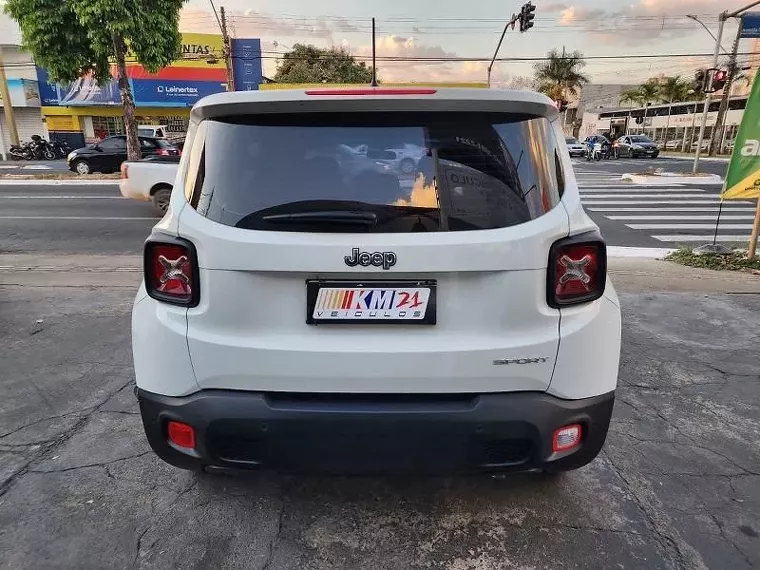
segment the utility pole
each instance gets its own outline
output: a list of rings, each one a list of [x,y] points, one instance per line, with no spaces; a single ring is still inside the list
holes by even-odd
[[[703,140],[708,117],[710,104],[712,99],[712,93],[708,92],[705,97],[703,114],[702,118],[693,167],[693,173],[698,173],[701,150]],[[719,15],[719,24],[718,33],[716,39],[712,68],[717,68],[718,60],[721,47],[721,42],[725,21],[729,14],[725,11]],[[706,91],[710,91],[710,85],[712,81],[712,77],[708,75],[705,80],[707,87]]]
[[[5,66],[2,54],[2,47],[0,47],[0,97],[2,97],[4,112],[12,145],[19,145],[20,143],[19,137],[14,115],[5,72]]]
[[[709,148],[709,155],[713,156],[721,141],[719,133],[723,125],[726,112],[728,108],[732,83],[735,77],[737,69],[737,62],[736,62],[739,45],[742,33],[742,20],[740,17],[737,33],[730,56],[728,66],[728,72],[715,125],[711,134],[711,140]]]
[[[225,9],[222,5],[220,8],[220,22],[223,41],[223,56],[225,61],[227,73],[227,91],[230,92],[235,90],[234,74],[232,55],[231,41],[227,29],[226,14]]]
[[[377,77],[376,62],[376,22],[373,16],[371,23],[371,28],[372,58],[372,76],[371,87],[378,87]]]

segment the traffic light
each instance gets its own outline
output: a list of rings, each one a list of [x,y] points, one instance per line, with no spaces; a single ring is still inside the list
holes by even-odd
[[[532,28],[534,25],[536,6],[531,3],[532,2],[528,2],[522,6],[519,17],[520,28],[520,32],[524,32]]]
[[[714,92],[719,91],[724,88],[728,78],[728,71],[718,69],[713,72],[711,85],[710,92]]]
[[[695,93],[703,93],[706,89],[706,72],[703,70],[698,70],[695,74],[694,79],[692,83],[692,88]]]

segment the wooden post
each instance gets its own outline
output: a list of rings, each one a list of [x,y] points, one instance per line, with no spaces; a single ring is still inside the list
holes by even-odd
[[[2,49],[0,46],[0,97],[2,97],[5,117],[9,132],[11,143],[13,145],[19,145],[20,143],[19,137],[14,115],[6,78],[4,63],[2,56]]]
[[[754,260],[755,256],[757,243],[760,231],[760,197],[758,197],[754,220],[750,240],[748,251],[748,257],[749,261]]]
[[[225,8],[221,5],[220,10],[221,23],[220,23],[223,39],[223,54],[226,66],[227,76],[227,91],[230,92],[235,90],[234,76],[233,57],[230,38],[228,33]]]

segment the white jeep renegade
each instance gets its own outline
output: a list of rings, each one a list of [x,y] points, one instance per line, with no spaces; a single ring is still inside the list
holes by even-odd
[[[613,407],[621,340],[619,303],[606,274],[606,249],[597,227],[584,213],[556,110],[549,99],[535,93],[488,90],[379,89],[237,92],[205,97],[192,111],[188,137],[167,213],[144,245],[144,279],[133,308],[133,350],[139,402],[148,441],[159,456],[176,467],[269,468],[288,471],[460,473],[539,469],[551,471],[575,469],[591,461],[603,447]],[[413,167],[399,160],[398,149],[415,158]]]

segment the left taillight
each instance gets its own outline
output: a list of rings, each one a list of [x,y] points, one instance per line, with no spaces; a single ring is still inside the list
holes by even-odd
[[[197,256],[194,246],[189,241],[167,238],[164,240],[148,240],[145,245],[144,254],[144,274],[145,284],[148,295],[157,300],[164,302],[182,306],[192,307],[197,305],[199,300],[199,286]]]
[[[167,150],[163,148],[156,150],[156,155],[163,156],[169,156],[170,154],[171,153]]]
[[[551,307],[556,308],[594,301],[602,296],[605,290],[607,267],[606,245],[597,232],[593,232],[559,240],[553,244],[550,250],[547,275],[547,302]]]
[[[121,175],[122,179],[127,179],[129,178],[128,173],[128,164],[127,162],[123,162],[120,167]]]

